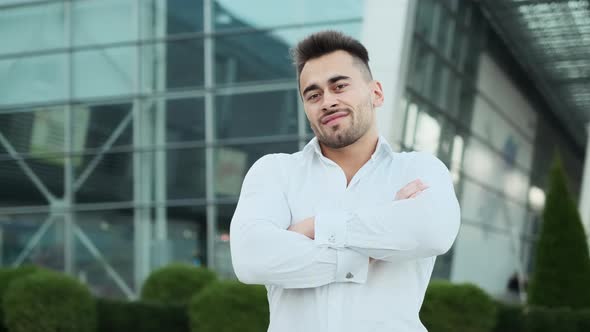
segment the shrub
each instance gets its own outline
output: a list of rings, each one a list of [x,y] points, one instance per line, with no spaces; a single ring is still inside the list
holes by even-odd
[[[492,330],[495,325],[496,317],[496,306],[492,299],[482,290],[476,286],[471,284],[465,284],[457,285],[441,281],[434,281],[429,285],[420,314],[422,320],[424,324],[430,332],[487,332]]]
[[[8,287],[12,281],[20,279],[30,274],[40,271],[41,269],[35,266],[29,265],[16,268],[0,268],[0,328],[0,332],[4,332],[6,330],[3,324],[4,322],[4,312],[2,306],[2,302],[4,298],[4,295]]]
[[[70,277],[62,274],[51,272],[38,272],[12,282],[6,291],[3,304],[4,308],[6,327],[12,332],[87,332],[94,331],[96,326],[96,310],[94,300],[87,287]]]
[[[138,301],[133,302],[105,299],[97,299],[98,325],[97,332],[157,332],[164,331],[189,332],[189,323],[187,311],[187,307],[182,305],[168,305],[156,303],[149,303]]]
[[[232,332],[236,331],[245,332],[258,332],[267,330],[269,323],[269,311],[265,286],[251,285],[247,285],[234,281],[220,281],[211,284],[198,294],[195,295],[191,301],[189,308],[189,315],[191,331],[196,332]]]
[[[531,308],[526,316],[526,332],[553,332],[557,331],[564,332],[578,332],[574,312],[569,308]]]
[[[500,302],[496,302],[497,313],[496,316],[496,324],[493,330],[495,332],[521,332],[525,331],[525,319],[523,307],[518,305],[505,304]]]
[[[559,159],[556,159],[550,173],[550,185],[543,214],[543,222],[536,250],[536,257],[535,266],[528,291],[528,301],[530,305],[544,307],[568,307],[577,308],[590,307],[590,261],[584,229],[578,211],[577,206],[567,188],[566,181]]]
[[[157,302],[165,304],[174,304],[187,305],[193,295],[197,293],[208,284],[217,279],[216,274],[210,270],[185,264],[175,263],[159,269],[153,272],[148,278],[144,284],[141,291],[141,296],[142,300],[150,302]]]

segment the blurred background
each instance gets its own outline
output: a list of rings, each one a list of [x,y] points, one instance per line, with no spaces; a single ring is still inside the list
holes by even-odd
[[[590,179],[584,177],[585,160],[590,100],[590,7],[588,1],[468,0],[288,0],[280,1],[264,0],[0,0],[0,266],[34,264],[66,272],[87,283],[95,294],[106,297],[135,298],[149,272],[171,262],[183,262],[211,268],[224,278],[234,279],[229,252],[229,226],[245,171],[265,153],[298,151],[313,137],[298,96],[295,72],[288,50],[309,33],[325,29],[340,30],[358,39],[368,47],[374,77],[383,83],[386,103],[379,111],[379,129],[397,151],[425,150],[438,156],[450,168],[462,209],[462,228],[452,251],[438,258],[433,278],[474,283],[493,295],[502,296],[515,273],[525,281],[531,272],[550,163],[558,151],[586,225],[590,217]]]

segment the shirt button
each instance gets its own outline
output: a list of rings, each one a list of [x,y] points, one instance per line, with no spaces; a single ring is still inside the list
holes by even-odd
[[[335,238],[334,235],[331,235],[328,240],[330,243],[334,243],[335,242]]]
[[[347,272],[346,278],[349,279],[353,278],[355,276],[353,274],[349,272],[348,274]]]

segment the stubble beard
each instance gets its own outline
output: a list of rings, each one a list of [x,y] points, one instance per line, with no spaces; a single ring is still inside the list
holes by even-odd
[[[355,113],[348,109],[350,124],[348,128],[342,129],[340,124],[324,128],[327,133],[314,127],[314,131],[319,142],[331,149],[338,149],[343,148],[352,144],[359,140],[370,128],[370,121],[361,121],[367,118],[369,114],[360,114],[363,112],[369,112],[372,110],[369,99],[369,104],[365,107],[356,107],[359,111]],[[360,120],[359,124],[354,120]],[[359,115],[358,119],[355,115]]]

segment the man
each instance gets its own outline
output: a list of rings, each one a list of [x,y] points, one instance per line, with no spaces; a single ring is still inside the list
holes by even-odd
[[[420,152],[402,153],[393,152],[386,140],[377,133],[375,109],[383,104],[382,85],[373,79],[368,64],[368,52],[358,41],[335,31],[324,31],[312,35],[300,42],[293,53],[298,73],[299,88],[305,111],[316,137],[301,151],[293,154],[275,154],[264,156],[252,166],[244,180],[238,205],[230,227],[232,261],[236,275],[244,283],[266,285],[270,309],[270,332],[388,332],[392,331],[409,332],[425,331],[418,315],[433,268],[436,256],[449,250],[457,234],[460,222],[460,211],[448,169],[434,156]]]

